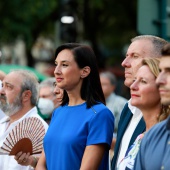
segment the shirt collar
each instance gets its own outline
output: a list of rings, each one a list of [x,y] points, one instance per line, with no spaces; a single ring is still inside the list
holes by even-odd
[[[131,105],[131,98],[128,102],[128,106],[134,116],[138,116],[142,114],[142,112],[136,107]]]
[[[0,120],[0,124],[6,123],[6,122],[10,121],[10,118],[7,116],[6,116]]]
[[[20,119],[24,119],[24,118],[28,116],[26,115],[32,114],[30,113],[35,112],[35,109],[37,111],[37,108],[35,106],[30,110],[25,114],[25,115],[20,118]],[[8,116],[6,116],[0,120],[0,124],[2,124],[10,121],[10,117]],[[39,112],[37,112],[37,113],[38,113]]]

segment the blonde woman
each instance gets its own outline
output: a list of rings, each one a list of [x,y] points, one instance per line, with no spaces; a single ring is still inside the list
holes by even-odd
[[[168,117],[167,111],[168,113],[168,107],[166,106],[162,106],[160,101],[160,97],[158,88],[156,84],[156,79],[159,73],[159,67],[158,69],[159,60],[154,58],[147,58],[142,61],[142,65],[138,70],[134,79],[134,83],[130,86],[131,98],[131,103],[134,107],[135,106],[141,110],[146,124],[146,131],[142,134],[139,135],[132,146],[128,149],[125,156],[121,161],[117,169],[120,170],[129,170],[133,169],[134,164],[137,153],[138,153],[140,144],[145,132],[146,132],[153,126],[157,123],[163,120]]]

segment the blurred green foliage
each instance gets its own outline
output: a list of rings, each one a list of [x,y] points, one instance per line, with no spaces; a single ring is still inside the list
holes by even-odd
[[[122,54],[122,49],[125,44],[129,43],[131,38],[136,35],[136,0],[126,1],[128,0],[118,0],[120,1],[112,0],[63,0],[59,1],[55,0],[11,0],[3,1],[5,0],[0,0],[0,14],[1,18],[0,23],[0,43],[11,42],[15,41],[19,36],[25,41],[27,49],[28,65],[30,65],[34,62],[30,52],[33,44],[39,35],[54,35],[54,24],[59,18],[64,6],[69,5],[76,14],[78,19],[83,25],[83,32],[81,36],[82,40],[89,41],[93,48],[99,60],[99,66],[104,67],[106,58],[110,58],[109,62],[113,64],[119,61]]]
[[[0,0],[0,14],[1,18],[0,25],[0,42],[9,42],[13,41],[20,36],[25,40],[28,46],[31,46],[33,42],[42,31],[46,29],[49,23],[48,20],[50,21],[49,17],[52,12],[57,8],[57,1],[55,0],[48,0],[50,1],[44,0],[18,0],[6,1]]]

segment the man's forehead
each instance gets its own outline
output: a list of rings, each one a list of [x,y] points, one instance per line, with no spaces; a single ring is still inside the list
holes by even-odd
[[[131,43],[127,51],[127,53],[135,53],[141,55],[141,54],[144,55],[149,55],[153,50],[153,45],[150,41],[143,39],[141,40],[137,40]]]
[[[170,56],[164,56],[160,58],[160,62],[165,62],[170,61]],[[169,65],[170,65],[170,63],[166,63]]]
[[[19,76],[14,73],[10,73],[6,75],[3,82],[8,83],[13,85],[14,84],[21,84],[21,76]]]
[[[11,79],[11,80],[14,79],[16,77],[14,73],[10,73],[5,76],[4,80],[10,80]],[[17,80],[15,79],[17,81],[18,79]],[[19,78],[19,77],[18,78]]]
[[[51,92],[52,92],[53,87],[45,86],[43,87],[41,87],[39,91],[41,93],[45,94]]]
[[[162,57],[160,58],[160,62],[159,66],[162,67],[170,68],[170,56],[164,56],[166,57]]]

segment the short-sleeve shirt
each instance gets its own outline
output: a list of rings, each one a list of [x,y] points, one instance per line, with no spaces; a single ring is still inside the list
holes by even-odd
[[[9,122],[9,118],[7,116],[0,120],[0,145],[1,147],[3,143],[6,138],[11,131],[15,126],[25,118],[31,117],[35,117],[39,119],[43,124],[45,129],[45,131],[47,131],[48,125],[38,114],[37,108],[35,107],[32,108],[32,109],[27,112],[24,116],[9,125],[8,130],[7,127]],[[5,155],[1,155],[0,153],[0,170],[31,170],[33,169],[29,166],[25,166],[19,165],[15,159],[14,160],[14,156]]]
[[[85,103],[79,105],[73,106],[61,106],[54,111],[52,119],[48,130],[44,139],[44,149],[46,158],[47,168],[49,170],[79,170],[81,165],[81,161],[85,150],[85,147],[89,145],[102,144],[106,144],[108,147],[107,151],[106,151],[101,164],[99,170],[108,170],[108,158],[110,146],[114,129],[114,118],[110,110],[106,106],[102,104],[98,104],[88,109]]]
[[[153,127],[147,132],[142,140],[141,144],[140,149],[137,156],[134,167],[134,170],[169,170],[170,168],[170,115],[169,118],[162,122],[157,124]]]

